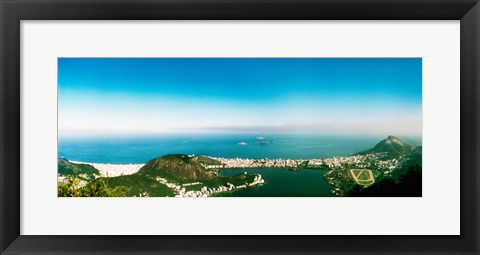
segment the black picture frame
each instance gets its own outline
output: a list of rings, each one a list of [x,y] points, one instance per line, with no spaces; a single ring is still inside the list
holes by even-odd
[[[277,0],[75,0],[0,0],[1,32],[0,139],[0,254],[7,254],[224,254],[309,253],[324,254],[480,254],[479,238],[479,130],[480,6],[476,0]],[[20,20],[147,20],[189,20],[359,20],[461,20],[461,170],[461,235],[457,236],[30,236],[20,235],[20,127]]]

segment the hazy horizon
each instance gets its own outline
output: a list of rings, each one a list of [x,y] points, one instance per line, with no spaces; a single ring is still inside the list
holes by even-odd
[[[422,136],[422,60],[418,58],[307,58],[147,58],[58,58],[58,129],[60,137],[119,135],[142,135],[196,133],[202,134],[271,133],[385,136]]]

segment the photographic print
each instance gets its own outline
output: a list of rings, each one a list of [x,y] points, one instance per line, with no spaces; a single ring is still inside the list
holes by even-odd
[[[352,197],[422,197],[422,58],[58,58],[58,197]]]

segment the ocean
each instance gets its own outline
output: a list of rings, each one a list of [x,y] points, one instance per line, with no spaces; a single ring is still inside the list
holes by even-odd
[[[59,138],[58,147],[58,156],[70,160],[97,163],[124,164],[135,164],[144,163],[153,158],[168,154],[206,155],[215,157],[234,158],[245,158],[258,159],[262,158],[305,159],[324,158],[336,156],[347,156],[371,148],[380,141],[386,138],[386,136],[342,136],[320,135],[296,135],[274,134],[207,134],[178,134],[176,135],[136,136],[122,137],[118,136],[104,137],[91,137]],[[405,142],[412,145],[421,145],[421,138],[399,137]]]

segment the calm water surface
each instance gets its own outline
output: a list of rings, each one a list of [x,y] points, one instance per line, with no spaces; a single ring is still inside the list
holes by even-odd
[[[224,170],[220,173],[225,176],[230,176],[245,172],[252,174],[260,174],[268,182],[261,186],[248,188],[229,193],[225,193],[220,196],[225,197],[323,197],[332,196],[330,192],[331,186],[326,182],[323,175],[325,170],[321,170],[303,169],[294,171],[276,168],[272,169],[246,169]]]
[[[361,137],[309,135],[265,135],[260,138],[253,134],[241,135],[178,135],[174,136],[90,138],[60,139],[58,144],[59,156],[72,160],[87,162],[120,164],[139,163],[144,163],[153,158],[168,154],[206,155],[216,157],[237,158],[272,158],[307,159],[350,155],[370,148],[386,137]],[[252,187],[220,195],[226,197],[325,197],[332,196],[330,192],[331,186],[324,180],[324,170],[303,169],[295,171],[283,169],[260,169],[244,169],[224,170],[219,173],[225,176],[230,176],[245,172],[252,174],[261,174],[267,183],[258,187]],[[420,140],[401,138],[411,144],[419,144]]]
[[[263,139],[259,140],[254,134],[228,135],[221,134],[219,135],[180,135],[141,137],[108,137],[59,139],[58,150],[58,156],[73,160],[86,162],[119,164],[138,163],[144,163],[153,158],[168,154],[206,155],[216,157],[237,158],[251,158],[255,159],[270,158],[308,159],[350,155],[363,150],[371,148],[385,137],[364,137],[342,136],[310,135],[262,135]],[[243,142],[247,145],[238,145]]]

